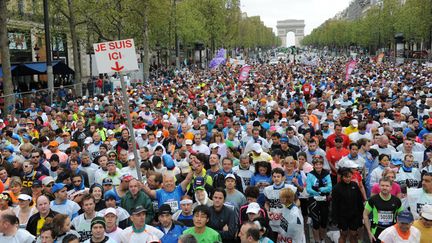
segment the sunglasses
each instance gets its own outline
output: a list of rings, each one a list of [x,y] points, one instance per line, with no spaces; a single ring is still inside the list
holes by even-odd
[[[52,187],[53,185],[54,184],[50,184],[46,185],[46,187]]]

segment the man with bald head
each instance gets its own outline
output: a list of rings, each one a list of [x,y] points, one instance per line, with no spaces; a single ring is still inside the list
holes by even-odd
[[[37,236],[40,234],[40,231],[45,222],[45,218],[49,217],[53,218],[54,216],[58,214],[59,213],[52,210],[51,210],[50,206],[50,202],[47,196],[43,195],[42,195],[37,198],[36,203],[36,207],[38,211],[39,212],[35,214],[30,217],[27,224],[26,229],[26,230],[32,234],[32,235]]]
[[[392,153],[396,152],[396,149],[392,146],[389,143],[389,139],[386,135],[382,135],[377,138],[377,144],[373,144],[375,145],[371,146],[371,149],[375,149],[377,150],[379,154],[385,154],[389,156],[392,156]]]
[[[143,186],[144,191],[149,197],[158,201],[158,205],[160,206],[164,204],[168,204],[171,208],[173,213],[180,209],[179,207],[181,198],[185,193],[188,185],[192,179],[193,173],[194,172],[190,171],[185,178],[179,185],[175,186],[175,176],[168,174],[164,174],[163,179],[162,188],[157,190],[152,190],[146,185]]]

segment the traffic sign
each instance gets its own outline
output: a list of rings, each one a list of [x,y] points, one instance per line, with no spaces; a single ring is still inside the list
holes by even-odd
[[[136,55],[134,43],[133,39],[125,39],[127,40],[122,40],[107,42],[93,44],[94,49],[97,68],[99,73],[105,73],[120,72],[133,71],[138,70],[137,55]]]

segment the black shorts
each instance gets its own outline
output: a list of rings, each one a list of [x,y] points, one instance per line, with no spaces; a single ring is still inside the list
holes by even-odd
[[[362,222],[361,219],[355,219],[347,217],[346,217],[336,220],[338,221],[337,224],[339,229],[343,231],[352,230],[350,231],[355,231],[362,226]]]

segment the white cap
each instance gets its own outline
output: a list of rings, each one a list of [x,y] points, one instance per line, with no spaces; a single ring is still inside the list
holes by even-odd
[[[114,208],[110,207],[106,209],[104,213],[104,216],[106,216],[106,215],[111,213],[112,214],[116,215],[117,217],[117,210]]]
[[[246,213],[248,214],[249,213],[258,214],[258,213],[260,210],[261,209],[258,203],[254,202],[253,202],[248,205]]]
[[[343,160],[342,162],[336,163],[336,167],[337,169],[340,168],[344,168],[355,169],[359,167],[354,161],[350,160]]]
[[[421,217],[422,217],[428,220],[432,220],[432,205],[426,204],[422,206],[421,211]]]
[[[94,110],[99,110],[99,105],[95,105]]]
[[[358,128],[358,121],[355,119],[354,119],[350,121],[351,125],[356,128],[357,126]]]
[[[178,165],[178,167],[181,171],[181,173],[185,174],[190,172],[191,170],[189,163],[183,160],[184,161],[181,161]]]
[[[3,119],[0,119],[0,123],[3,123],[4,122]]]
[[[285,118],[283,118],[279,121],[282,122],[287,122],[287,119]]]
[[[228,178],[236,180],[236,176],[235,178],[234,174],[230,174],[232,173],[228,174],[225,176],[225,180],[230,179]]]
[[[134,158],[135,158],[133,153],[132,153],[128,155],[128,160],[134,160]]]
[[[186,140],[185,141],[185,145],[192,145],[193,144],[192,140],[188,139]]]
[[[107,130],[107,135],[110,136],[108,135],[113,135],[114,133],[114,131],[110,129],[111,130]]]
[[[91,137],[87,137],[84,141],[84,144],[89,144],[93,142],[93,139]]]
[[[21,194],[18,196],[18,200],[31,201],[32,199],[32,197],[26,194]]]
[[[260,144],[259,143],[255,143],[251,146],[251,150],[256,152],[257,153],[262,153],[263,151],[263,150]]]
[[[218,148],[220,146],[216,143],[211,143],[209,146],[210,149]]]
[[[52,182],[55,182],[53,177],[49,176],[47,176],[42,179],[42,184],[46,186],[47,185]]]
[[[158,138],[162,137],[162,132],[160,131],[159,130],[156,134],[156,138]]]

